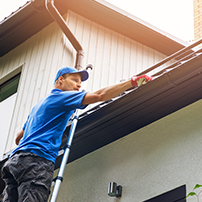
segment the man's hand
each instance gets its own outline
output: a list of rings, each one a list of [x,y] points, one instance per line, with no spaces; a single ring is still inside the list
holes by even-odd
[[[134,86],[138,86],[138,87],[142,85],[147,83],[147,82],[152,80],[153,78],[146,75],[142,75],[140,76],[136,77],[138,76],[132,76],[131,79],[131,84]]]

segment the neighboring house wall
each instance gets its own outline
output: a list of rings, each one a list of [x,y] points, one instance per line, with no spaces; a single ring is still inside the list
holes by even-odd
[[[201,114],[202,108],[202,99],[145,127],[106,146],[99,149],[67,165],[64,175],[64,180],[61,186],[57,202],[71,201],[78,202],[84,201],[87,202],[113,202],[117,201],[130,202],[141,202],[176,188],[182,185],[186,185],[187,193],[192,191],[196,183],[201,183],[202,173],[202,162],[201,158],[202,150],[201,144],[202,140],[202,127],[201,129],[202,118]],[[119,199],[108,197],[108,184],[113,181],[123,186],[122,197]],[[188,199],[189,202],[196,202],[196,197],[194,196]]]
[[[22,127],[32,107],[52,89],[55,75],[58,69],[64,66],[74,66],[76,53],[72,46],[66,37],[64,36],[56,23],[51,24],[4,56],[0,58],[0,79],[2,79],[16,68],[21,67],[22,71],[15,107],[6,147],[5,152],[8,152],[16,146],[14,142],[16,134]],[[65,17],[70,28],[78,40],[82,44],[85,53],[84,66],[88,64],[93,64],[94,68],[88,83],[87,90],[95,90],[101,87],[118,82],[123,78],[127,79],[132,75],[138,73],[152,65],[165,57],[166,56],[156,51],[117,33],[108,29],[80,16],[75,13],[68,11]]]
[[[194,40],[196,41],[202,38],[202,1],[200,0],[193,0],[194,8],[193,6],[194,10]]]

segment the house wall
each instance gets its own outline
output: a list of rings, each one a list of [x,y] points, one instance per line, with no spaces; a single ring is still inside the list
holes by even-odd
[[[186,184],[187,193],[191,192],[197,183],[202,184],[202,162],[201,158],[202,150],[201,144],[202,140],[202,129],[201,125],[202,119],[201,113],[202,109],[202,100],[201,100],[159,120],[137,131],[91,153],[67,165],[64,175],[64,180],[61,186],[57,202],[69,201],[67,202],[122,202],[141,202],[149,199],[178,187]],[[123,186],[123,190],[122,197],[119,199],[108,196],[108,185],[112,180],[118,184]],[[188,198],[187,202],[196,202],[196,196]]]
[[[194,10],[194,40],[196,41],[202,38],[202,27],[201,29],[202,25],[201,27],[202,23],[202,0],[193,0]]]
[[[21,78],[11,124],[7,141],[5,152],[12,150],[15,146],[14,140],[17,133],[22,127],[32,107],[52,89],[55,75],[58,69],[64,66],[73,66],[75,61],[76,53],[71,44],[61,32],[56,23],[52,23],[35,35],[2,57],[0,59],[0,83],[11,75],[16,71],[22,70]],[[87,90],[95,90],[101,87],[119,82],[123,78],[127,79],[132,75],[140,72],[165,57],[165,55],[143,45],[95,23],[80,16],[68,10],[68,13],[64,16],[70,28],[84,48],[85,55],[84,66],[88,64],[93,64],[94,68],[88,83]]]
[[[34,36],[29,39],[25,42],[14,49],[4,56],[0,58],[0,78],[4,79],[14,71],[20,67],[22,71],[16,100],[14,109],[10,128],[6,146],[5,151],[6,153],[16,146],[14,142],[17,133],[22,127],[30,111],[32,106],[36,104],[39,100],[47,94],[53,86],[53,79],[58,67],[62,65],[62,59],[63,55],[61,39],[62,37],[62,32],[58,30],[56,24],[53,23]]]

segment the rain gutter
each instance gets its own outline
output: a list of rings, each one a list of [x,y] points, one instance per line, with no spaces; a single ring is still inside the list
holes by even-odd
[[[82,47],[78,41],[69,28],[67,24],[57,9],[54,4],[54,0],[45,0],[45,6],[47,10],[58,25],[61,29],[65,35],[69,40],[74,48],[77,52],[76,59],[75,68],[79,70],[82,69],[82,65],[84,54],[83,48]]]
[[[91,109],[83,114],[80,115],[79,122],[75,135],[69,162],[74,161],[88,154],[133,132],[182,108],[202,98],[201,92],[202,86],[202,54],[198,54],[198,55],[173,69],[163,74],[146,85],[140,87],[125,93],[118,98],[112,99],[106,103],[102,103],[96,107]],[[64,138],[61,145],[61,149],[64,147],[69,133],[70,126],[68,126],[64,133]],[[56,161],[55,170],[59,167],[62,155],[59,153]]]

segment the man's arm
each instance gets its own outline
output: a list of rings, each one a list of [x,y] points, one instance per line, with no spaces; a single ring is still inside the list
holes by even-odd
[[[16,145],[18,145],[20,140],[23,136],[24,132],[23,128],[21,131],[17,133],[17,136],[15,140]]]
[[[87,93],[84,98],[81,104],[84,105],[90,104],[101,101],[106,101],[117,96],[126,90],[133,86],[142,86],[140,85],[145,84],[149,81],[152,80],[152,77],[148,77],[147,75],[143,75],[138,77],[134,76],[130,80],[123,82],[110,86],[103,88],[97,91],[91,93]]]
[[[131,87],[132,87],[131,81],[126,81],[124,82],[110,86],[103,88],[91,93],[87,93],[84,98],[81,104],[83,105],[90,104],[101,101],[106,101],[117,96],[123,92]]]

